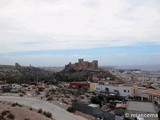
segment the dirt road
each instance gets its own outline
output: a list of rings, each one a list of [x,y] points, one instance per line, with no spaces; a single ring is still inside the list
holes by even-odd
[[[3,101],[16,102],[20,104],[26,105],[36,109],[42,108],[42,110],[51,112],[54,119],[55,118],[57,120],[86,120],[85,118],[78,116],[75,115],[66,111],[66,110],[59,107],[46,101],[39,100],[34,98],[16,97],[10,96],[9,96],[0,96],[0,101]]]

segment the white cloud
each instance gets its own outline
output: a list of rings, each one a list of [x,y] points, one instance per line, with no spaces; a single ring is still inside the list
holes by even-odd
[[[4,0],[0,0],[0,53],[15,51],[42,50],[67,49],[83,48],[82,49],[88,48],[110,46],[119,46],[135,44],[142,42],[142,43],[149,42],[160,44],[160,37],[159,33],[160,29],[160,4],[156,4],[158,0],[130,0],[132,1],[124,0],[66,0]],[[38,44],[28,45],[27,42],[34,42]]]

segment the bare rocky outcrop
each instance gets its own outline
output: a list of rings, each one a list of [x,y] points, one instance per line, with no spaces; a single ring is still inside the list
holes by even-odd
[[[15,66],[9,65],[0,65],[0,81],[5,81],[11,83],[16,82],[20,82],[35,81],[42,81],[47,79],[48,80],[54,80],[54,73],[50,71],[45,70],[37,67],[27,66],[22,66],[17,63],[16,62]]]

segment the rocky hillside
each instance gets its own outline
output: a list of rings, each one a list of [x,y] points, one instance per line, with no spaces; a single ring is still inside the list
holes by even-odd
[[[49,80],[53,81],[54,79],[55,74],[53,72],[41,69],[36,67],[29,66],[23,67],[25,66],[20,66],[20,65],[16,63],[15,66],[4,65],[0,65],[0,81],[4,81],[4,80],[8,82],[9,83],[19,82],[40,81],[45,80]]]
[[[70,67],[65,67],[65,69],[59,72],[55,72],[41,68],[34,67],[30,66],[20,66],[20,65],[16,63],[15,66],[4,65],[0,65],[0,81],[5,81],[8,83],[14,83],[16,82],[21,83],[25,82],[42,81],[46,81],[52,83],[54,83],[58,81],[63,81],[67,82],[74,81],[85,81],[94,76],[101,78],[110,78],[111,81],[115,81],[118,80],[119,82],[119,79],[109,72],[101,69],[93,70],[90,69],[86,70],[76,70]]]
[[[112,80],[118,80],[118,78],[114,76],[114,75],[107,71],[101,70],[103,69],[95,70],[88,70],[90,69],[86,70],[74,70],[76,69],[66,67],[64,70],[58,73],[57,72],[56,78],[57,80],[62,81],[85,81],[89,79],[87,78],[94,76],[102,78],[108,78],[108,77]]]

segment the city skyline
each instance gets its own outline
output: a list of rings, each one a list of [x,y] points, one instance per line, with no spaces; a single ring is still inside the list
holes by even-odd
[[[159,35],[160,27],[160,2],[157,0],[130,0],[132,1],[122,0],[71,0],[66,1],[64,0],[0,0],[0,51],[0,64],[14,64],[16,61],[22,65],[45,66],[63,66],[70,61],[74,63],[76,61],[80,58],[90,61],[95,59],[99,61],[99,65],[159,65],[160,57],[160,33]]]

